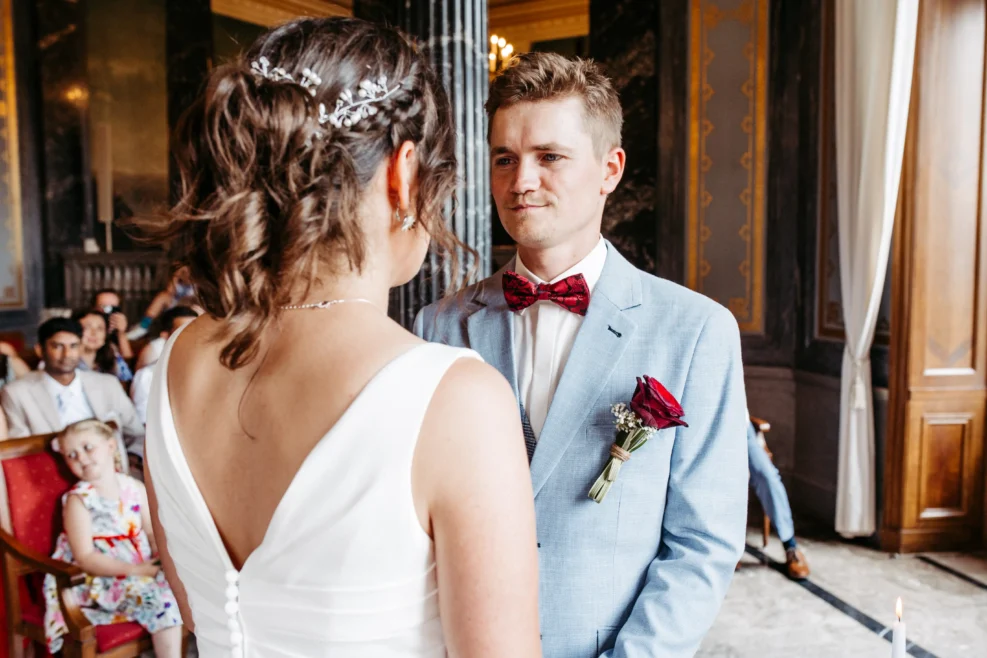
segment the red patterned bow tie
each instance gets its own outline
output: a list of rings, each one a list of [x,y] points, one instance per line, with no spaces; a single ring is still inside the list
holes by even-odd
[[[573,275],[554,283],[537,285],[513,271],[506,271],[503,276],[504,294],[509,308],[515,312],[520,312],[538,301],[548,300],[567,310],[582,316],[586,315],[590,298],[590,292],[587,282],[581,273]]]

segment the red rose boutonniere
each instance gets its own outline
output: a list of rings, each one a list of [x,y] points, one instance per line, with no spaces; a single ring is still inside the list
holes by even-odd
[[[630,459],[631,454],[642,446],[659,430],[677,426],[689,426],[682,419],[684,414],[681,406],[662,384],[650,376],[637,379],[637,387],[629,407],[622,403],[613,406],[612,411],[616,419],[617,434],[614,443],[611,447],[609,460],[589,492],[589,497],[598,503],[604,499],[616,479],[622,464]]]

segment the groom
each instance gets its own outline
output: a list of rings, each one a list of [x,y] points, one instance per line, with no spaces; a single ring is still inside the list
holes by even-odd
[[[449,300],[426,307],[416,320],[416,332],[427,340],[474,348],[513,384],[519,403],[531,464],[540,558],[540,611],[545,658],[663,658],[693,656],[717,614],[744,545],[748,480],[745,398],[738,327],[730,312],[707,298],[636,269],[600,234],[605,201],[622,177],[625,155],[620,147],[622,112],[616,91],[593,63],[542,52],[524,55],[492,84],[489,101],[492,192],[504,227],[519,246],[515,259],[503,270]],[[599,505],[586,495],[611,455],[615,434],[611,405],[630,402],[639,376],[655,377],[682,405],[686,426],[660,430],[623,465],[611,490]]]

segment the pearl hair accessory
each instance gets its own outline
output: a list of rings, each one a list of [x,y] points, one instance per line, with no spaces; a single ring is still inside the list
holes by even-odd
[[[332,113],[328,112],[324,103],[319,103],[317,118],[320,125],[331,124],[337,128],[352,127],[364,119],[377,114],[378,108],[373,105],[387,98],[400,89],[400,83],[388,88],[387,77],[382,75],[375,80],[367,79],[360,83],[355,95],[352,90],[346,89],[339,95]],[[318,88],[322,83],[322,79],[309,68],[303,69],[300,80],[296,81],[294,76],[281,67],[273,66],[267,57],[261,56],[250,64],[253,73],[272,82],[285,82],[297,84],[314,98]],[[322,135],[316,131],[315,136]]]
[[[326,114],[326,107],[320,103],[319,110],[319,119],[320,125],[328,122],[339,128],[344,126],[351,127],[363,119],[377,114],[378,109],[372,105],[387,98],[399,89],[400,85],[388,88],[386,76],[380,76],[377,81],[365,80],[361,82],[357,91],[358,100],[355,100],[352,91],[344,89],[336,103],[335,110],[330,114]]]

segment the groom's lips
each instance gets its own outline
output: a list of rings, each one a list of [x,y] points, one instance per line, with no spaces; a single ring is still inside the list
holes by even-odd
[[[511,210],[516,212],[524,210],[540,208],[545,207],[542,205],[531,205],[525,204],[527,205],[521,205],[510,207],[510,211]]]

